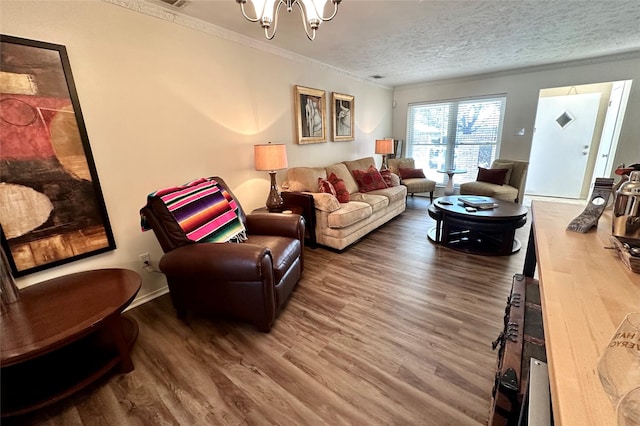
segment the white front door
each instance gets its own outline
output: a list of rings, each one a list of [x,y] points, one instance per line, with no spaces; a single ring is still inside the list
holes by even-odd
[[[532,195],[571,198],[580,198],[586,171],[600,100],[600,92],[587,94],[546,97],[539,98],[526,187],[526,193]]]

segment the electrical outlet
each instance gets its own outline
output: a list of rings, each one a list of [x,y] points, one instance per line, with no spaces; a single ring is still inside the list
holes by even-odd
[[[149,253],[144,253],[139,255],[139,258],[142,264],[143,269],[144,268],[147,268],[151,266],[151,262]]]

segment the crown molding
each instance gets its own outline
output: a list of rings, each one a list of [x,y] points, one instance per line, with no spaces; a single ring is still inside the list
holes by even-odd
[[[280,48],[272,44],[254,39],[207,22],[181,14],[177,11],[172,11],[160,5],[157,5],[145,0],[102,0],[103,2],[119,6],[137,12],[160,19],[220,38],[293,61],[305,64],[328,71],[375,86],[392,90],[391,86],[386,85],[375,82],[344,70],[299,54]]]
[[[494,78],[505,77],[515,75],[526,74],[559,69],[566,68],[627,60],[640,59],[640,50],[633,50],[614,54],[574,60],[524,67],[515,68],[504,70],[473,75],[431,80],[394,86],[394,89],[407,89],[454,83],[461,83],[471,81],[484,80]]]

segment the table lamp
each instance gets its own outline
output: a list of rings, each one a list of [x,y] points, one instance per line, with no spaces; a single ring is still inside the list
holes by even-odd
[[[276,170],[284,169],[288,167],[286,148],[285,144],[273,144],[270,142],[267,144],[262,144],[254,145],[255,170],[260,171],[269,171],[271,183],[270,191],[266,203],[267,209],[271,212],[275,212],[282,211],[284,205],[284,201],[278,191],[276,180]]]
[[[381,169],[387,169],[386,159],[386,155],[394,153],[393,139],[376,139],[375,152],[377,154],[382,154],[382,164]]]

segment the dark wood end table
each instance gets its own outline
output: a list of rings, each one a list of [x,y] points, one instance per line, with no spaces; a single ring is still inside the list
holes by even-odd
[[[134,367],[129,353],[138,333],[138,327],[133,319],[121,315],[122,311],[132,302],[141,286],[141,278],[136,272],[124,269],[102,269],[77,273],[56,278],[20,290],[20,301],[4,306],[0,317],[1,417],[19,415],[46,406],[68,396],[95,381],[117,366],[122,373],[131,372]]]
[[[474,254],[503,256],[513,254],[520,250],[522,244],[515,237],[515,231],[526,223],[527,209],[519,204],[492,198],[491,199],[497,206],[491,209],[479,209],[474,212],[467,211],[458,196],[449,196],[436,199],[428,209],[429,216],[436,220],[436,226],[429,230],[428,236],[430,240],[450,248]]]
[[[281,193],[284,201],[283,211],[289,210],[292,213],[301,215],[305,221],[305,235],[306,245],[311,248],[317,248],[317,243],[315,231],[315,209],[312,195],[300,192],[291,192],[285,191]],[[266,207],[262,207],[253,210],[252,213],[268,213],[269,211]]]

